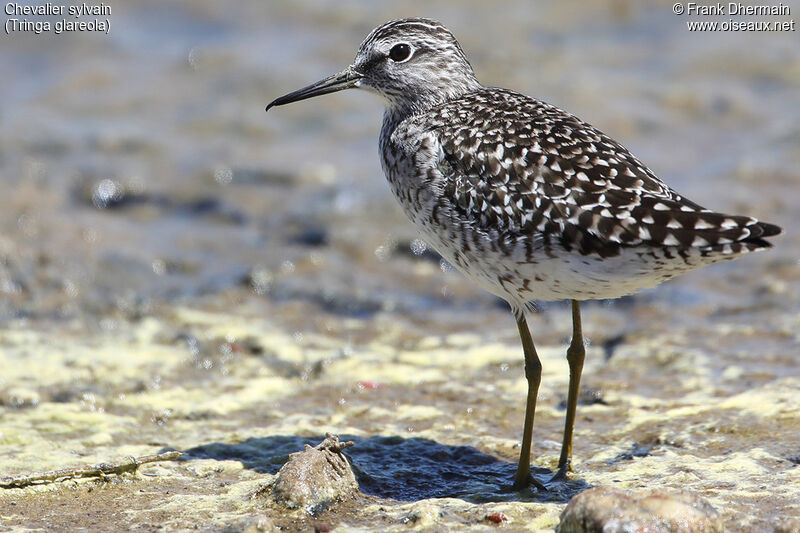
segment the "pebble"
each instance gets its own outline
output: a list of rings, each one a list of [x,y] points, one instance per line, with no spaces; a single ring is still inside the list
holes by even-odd
[[[691,493],[661,489],[638,491],[629,491],[616,488],[599,486],[587,490],[573,497],[562,513],[558,529],[559,533],[713,533],[725,531],[723,522],[716,510],[705,500]]]
[[[17,409],[38,407],[40,401],[40,397],[38,392],[32,389],[16,387],[8,390],[0,394],[0,406],[5,406]]]
[[[348,499],[358,491],[358,485],[349,463],[342,451],[346,448],[354,445],[353,441],[340,442],[337,435],[326,434],[325,440],[315,446],[306,445],[304,450],[290,454],[289,459],[279,471],[272,492],[276,502],[289,509],[304,508],[309,514],[316,515],[335,503]]]

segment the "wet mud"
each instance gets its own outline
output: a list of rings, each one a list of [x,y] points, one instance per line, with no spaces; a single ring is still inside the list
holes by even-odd
[[[789,531],[800,512],[800,235],[793,229],[800,214],[800,51],[792,35],[745,33],[691,34],[666,3],[623,2],[572,8],[560,2],[507,2],[507,14],[475,2],[331,5],[242,2],[233,10],[208,2],[113,4],[111,35],[22,36],[4,40],[0,68],[18,74],[0,88],[5,106],[0,120],[0,478],[173,451],[186,452],[180,460],[143,465],[133,474],[0,490],[0,529],[64,531],[99,527],[106,530],[297,531],[554,530],[569,498],[591,487],[682,490],[707,500],[729,531]],[[484,83],[511,87],[568,109],[620,140],[674,188],[708,208],[756,216],[787,228],[773,250],[696,272],[632,297],[583,305],[587,358],[575,431],[574,474],[547,493],[511,490],[524,411],[525,379],[516,327],[503,303],[472,286],[424,244],[394,203],[382,176],[376,151],[382,104],[367,94],[334,95],[266,117],[262,108],[272,98],[344,67],[367,30],[402,14],[438,17],[455,32]],[[544,481],[557,464],[566,400],[570,314],[566,303],[540,303],[529,321],[544,368],[533,443],[534,474]],[[315,513],[279,506],[267,490],[291,454],[319,443],[329,431],[355,443],[344,451],[361,492]]]

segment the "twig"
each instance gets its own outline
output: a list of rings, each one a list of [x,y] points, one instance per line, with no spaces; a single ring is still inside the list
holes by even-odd
[[[108,475],[135,472],[140,465],[155,462],[175,460],[182,456],[184,452],[174,451],[144,456],[138,458],[130,457],[122,461],[75,467],[21,476],[0,478],[0,488],[19,488],[37,484],[41,484],[72,479],[95,477],[104,478]]]

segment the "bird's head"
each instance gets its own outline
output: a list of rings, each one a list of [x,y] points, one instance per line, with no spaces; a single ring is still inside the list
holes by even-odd
[[[353,63],[342,71],[325,79],[276,99],[267,106],[267,111],[272,107],[350,88],[359,88],[372,91],[383,97],[389,108],[410,110],[428,107],[445,102],[480,86],[475,77],[471,66],[459,44],[451,32],[438,22],[428,19],[412,18],[388,22],[373,30],[361,44]]]

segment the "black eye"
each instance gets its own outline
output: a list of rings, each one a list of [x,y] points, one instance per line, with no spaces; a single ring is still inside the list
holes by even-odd
[[[411,54],[411,48],[408,44],[402,43],[396,45],[392,47],[389,53],[389,58],[396,62],[400,62],[405,60],[409,58]]]

